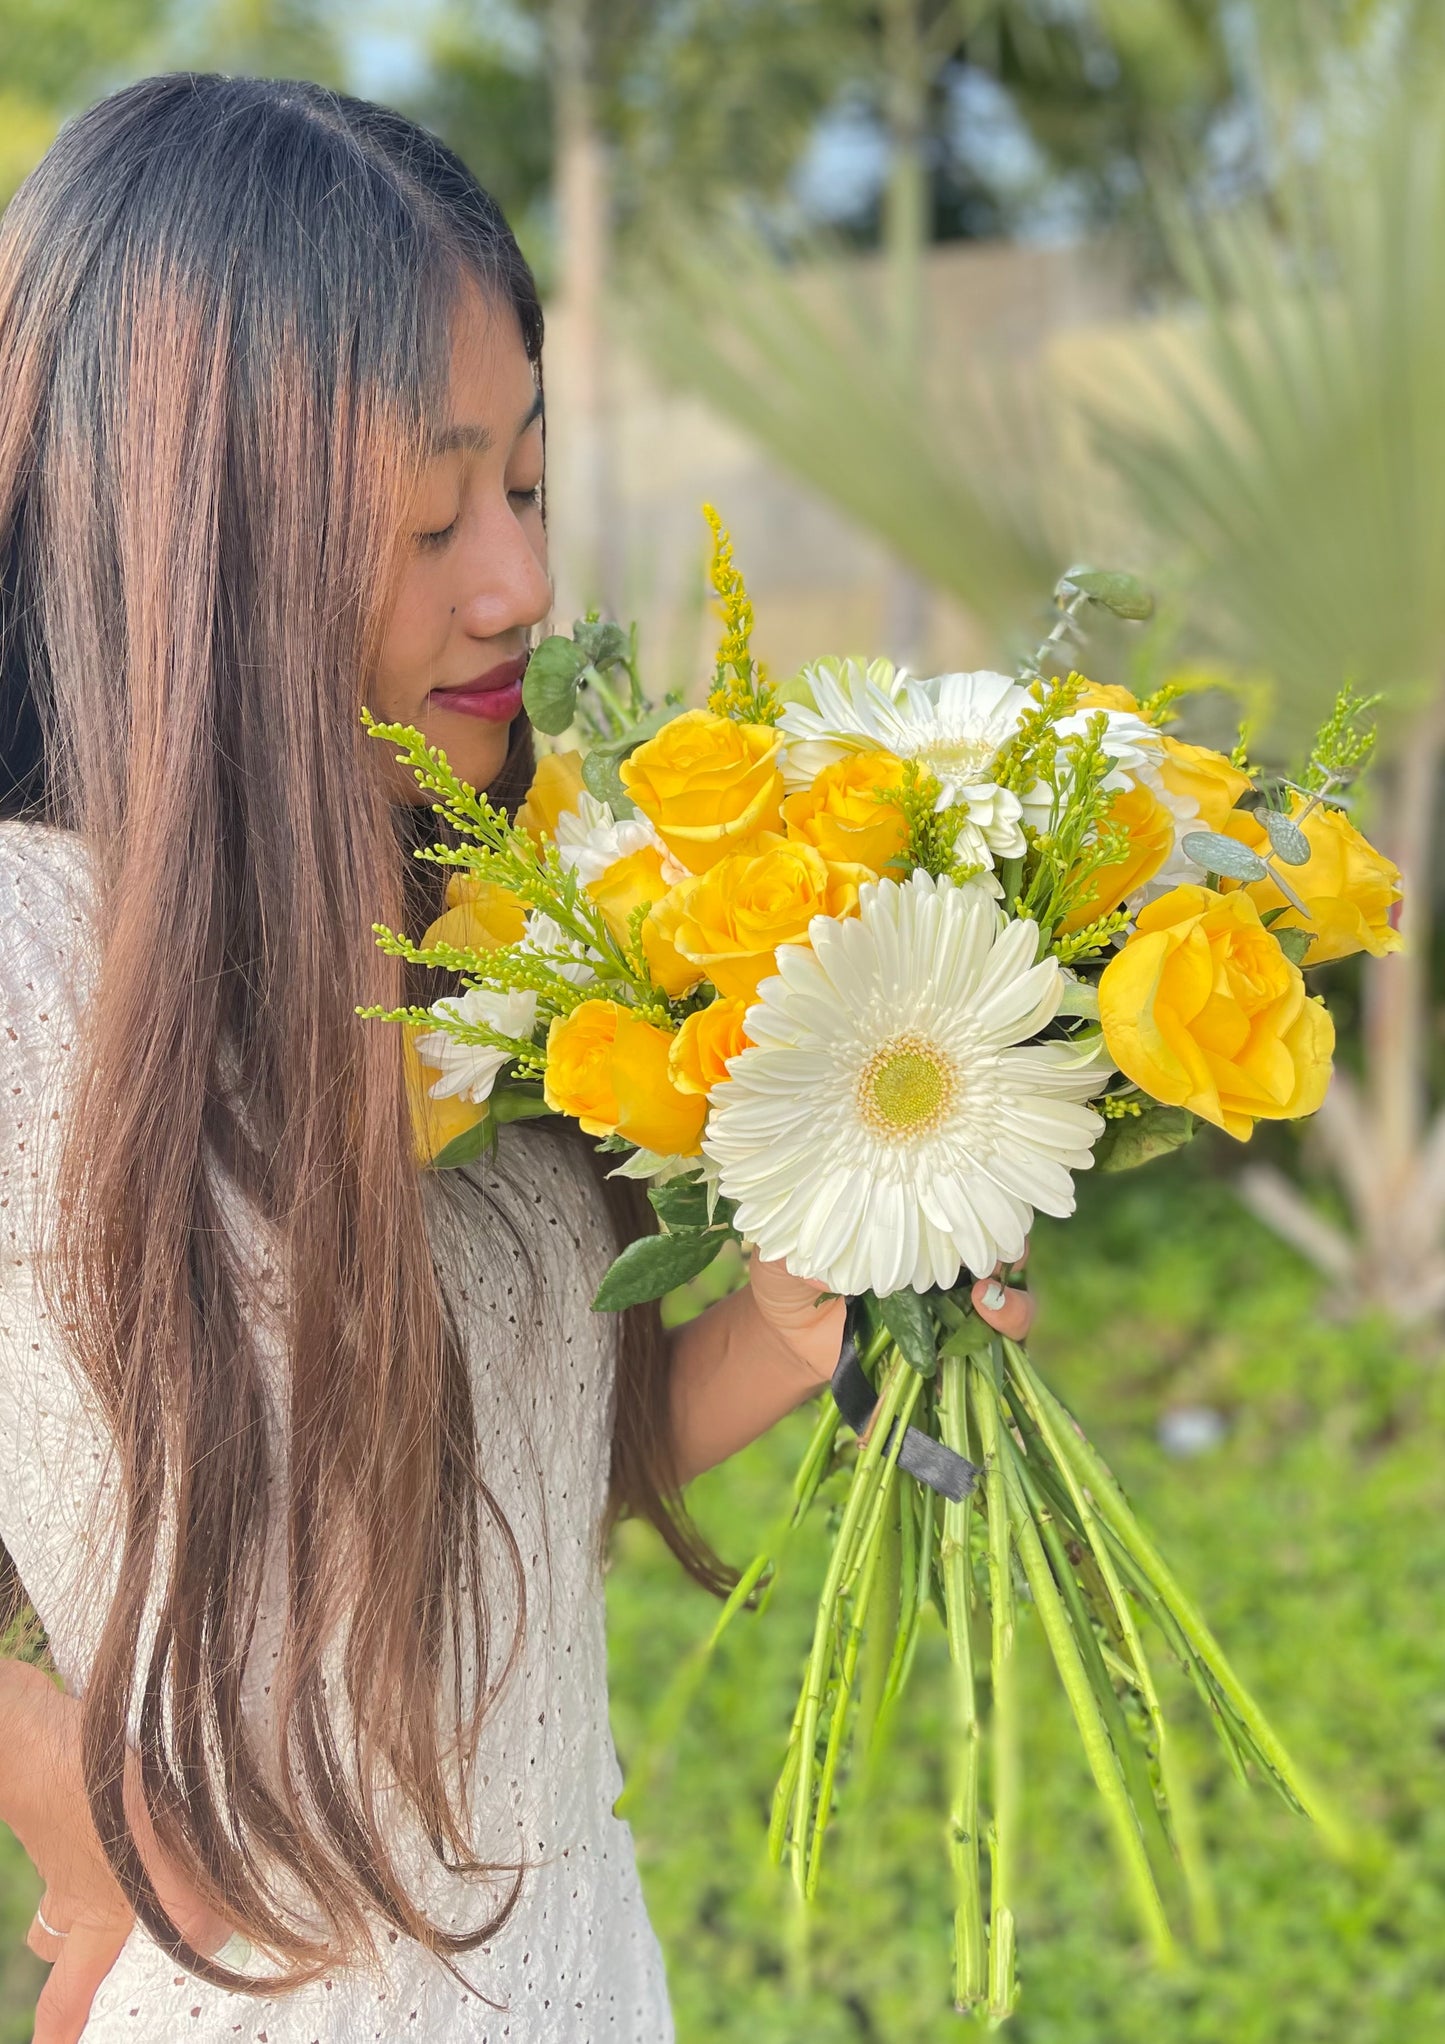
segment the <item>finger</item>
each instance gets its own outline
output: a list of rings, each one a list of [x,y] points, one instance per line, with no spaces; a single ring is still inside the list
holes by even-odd
[[[53,1964],[59,1957],[65,1941],[64,1936],[46,1930],[37,1917],[32,1919],[26,1935],[25,1942],[29,1950],[45,1964]]]
[[[971,1294],[972,1303],[982,1319],[999,1333],[1013,1340],[1020,1341],[1024,1339],[1032,1323],[1034,1312],[1034,1301],[1028,1294],[1018,1290],[1006,1288],[995,1279],[975,1282]]]
[[[77,2044],[88,2020],[94,1996],[117,1959],[129,1933],[129,1922],[99,1926],[79,1924],[63,1941],[37,2004],[32,2044]]]

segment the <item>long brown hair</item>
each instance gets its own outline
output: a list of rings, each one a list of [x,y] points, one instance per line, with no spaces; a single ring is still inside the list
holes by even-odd
[[[248,1983],[191,1949],[162,1911],[125,1822],[121,1778],[129,1724],[158,1841],[204,1899],[248,1932],[294,1985],[367,1943],[376,1917],[453,1962],[506,1920],[521,1874],[475,1861],[462,1812],[478,1728],[519,1640],[494,1641],[482,1554],[487,1522],[509,1552],[521,1611],[520,1557],[478,1462],[469,1376],[437,1275],[411,1142],[398,1031],[357,1021],[357,1006],[436,997],[374,945],[372,922],[417,925],[427,869],[407,856],[425,813],[393,808],[357,714],[376,658],[418,454],[445,401],[450,310],[467,277],[515,313],[529,357],[539,362],[543,322],[532,278],[498,209],[449,150],[398,115],[305,85],[172,75],[114,94],[67,127],[0,221],[0,809],[79,831],[93,850],[101,944],[60,1163],[49,1302],[115,1441],[122,1483],[118,1582],[84,1697],[84,1764],[96,1827],[131,1904],[154,1938],[195,1973],[235,1988]],[[245,1288],[219,1203],[216,1168],[233,1177],[274,1231],[286,1280],[286,1611],[273,1697],[277,1750],[264,1757],[242,1713],[242,1679],[256,1624],[275,1443]],[[715,1587],[722,1575],[683,1515],[669,1458],[665,1351],[655,1312],[630,1315],[622,1337],[614,1449],[614,1508],[645,1512],[695,1574]],[[439,1862],[486,1878],[500,1896],[486,1923],[442,1930],[409,1898],[367,1785],[380,1774],[406,1797]],[[357,1772],[349,1772],[324,1691],[323,1652],[341,1641]],[[508,777],[526,770],[519,731]]]

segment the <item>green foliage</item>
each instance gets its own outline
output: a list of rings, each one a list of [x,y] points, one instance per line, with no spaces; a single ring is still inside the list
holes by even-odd
[[[1445,1388],[1380,1325],[1345,1327],[1318,1316],[1314,1279],[1239,1209],[1204,1143],[1144,1174],[1089,1184],[1075,1220],[1040,1224],[1030,1274],[1043,1306],[1034,1348],[1041,1365],[1095,1436],[1293,1749],[1380,1837],[1358,1866],[1333,1862],[1309,1826],[1232,1780],[1180,1678],[1165,1685],[1214,1873],[1223,1950],[1161,1974],[1141,1955],[1031,1607],[1020,1606],[1020,1683],[1036,1709],[1025,1733],[1025,1850],[1017,1881],[1024,1995],[1008,2036],[1027,2044],[1414,2044],[1445,2029],[1445,1639],[1433,1619],[1445,1553],[1445,1479],[1437,1449]],[[774,1586],[765,1623],[743,1612],[725,1637],[671,1756],[661,1756],[631,1815],[650,1909],[664,1944],[682,2044],[914,2044],[969,2037],[948,2006],[951,1892],[942,1822],[952,1695],[940,1624],[924,1624],[912,1689],[875,1783],[853,1782],[817,1910],[805,1922],[760,1844],[825,1553],[823,1527],[805,1530]],[[614,1722],[629,1771],[656,1698],[715,1616],[644,1527],[625,1526],[609,1584]],[[773,1521],[814,1416],[806,1411],[693,1487],[700,1521],[735,1561]],[[1183,1462],[1161,1452],[1155,1427],[1169,1408],[1203,1403],[1226,1417],[1226,1444]]]

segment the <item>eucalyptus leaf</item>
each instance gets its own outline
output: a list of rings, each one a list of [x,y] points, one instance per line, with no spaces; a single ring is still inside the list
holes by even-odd
[[[1148,620],[1154,613],[1154,598],[1138,578],[1126,572],[1079,568],[1070,570],[1060,581],[1057,593],[1063,601],[1076,592],[1122,619],[1140,621]]]
[[[1127,1115],[1109,1121],[1094,1147],[1094,1167],[1103,1172],[1120,1172],[1138,1167],[1183,1146],[1192,1139],[1197,1125],[1196,1117],[1185,1108],[1149,1102],[1137,1116]]]
[[[600,669],[620,663],[627,657],[630,645],[629,636],[620,625],[610,620],[583,620],[574,623],[573,638],[583,657],[583,664],[591,664]]]
[[[476,1161],[496,1142],[496,1125],[489,1111],[476,1123],[456,1136],[430,1160],[429,1168],[436,1170],[457,1168]]]
[[[1307,864],[1311,856],[1311,847],[1305,833],[1292,818],[1277,810],[1266,810],[1262,813],[1265,828],[1275,855],[1289,865],[1297,867]]]
[[[615,817],[631,816],[635,808],[622,783],[618,769],[626,753],[610,745],[598,745],[590,749],[583,758],[582,775],[584,786],[595,799],[609,804]]]
[[[579,679],[588,662],[587,654],[569,638],[554,634],[542,642],[533,653],[528,663],[523,684],[523,703],[531,724],[548,735],[558,735],[568,730],[575,720]]]
[[[931,1312],[919,1294],[908,1288],[877,1299],[878,1315],[908,1365],[925,1378],[931,1377],[937,1368],[937,1333]]]
[[[1273,933],[1283,953],[1295,966],[1300,967],[1313,939],[1314,932],[1294,926],[1286,928],[1275,928]]]
[[[713,1262],[728,1238],[724,1231],[698,1229],[644,1237],[630,1244],[609,1268],[592,1302],[593,1311],[619,1311],[633,1305],[653,1301],[692,1279]]]
[[[1264,860],[1236,839],[1210,831],[1194,831],[1185,834],[1181,840],[1181,847],[1187,856],[1208,872],[1243,881],[1255,881],[1269,877],[1269,870]]]

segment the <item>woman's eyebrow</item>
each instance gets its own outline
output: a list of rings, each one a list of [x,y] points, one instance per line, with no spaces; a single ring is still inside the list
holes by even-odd
[[[494,443],[494,436],[490,428],[481,425],[459,424],[442,429],[432,437],[431,451],[435,456],[456,451],[481,453],[489,450]],[[519,438],[542,416],[544,407],[543,393],[538,389],[527,413],[520,423],[515,437]]]

